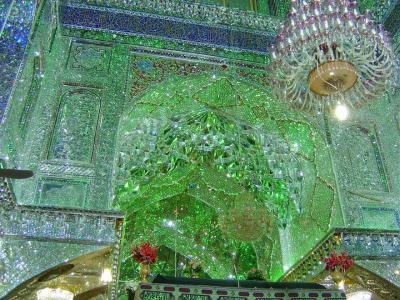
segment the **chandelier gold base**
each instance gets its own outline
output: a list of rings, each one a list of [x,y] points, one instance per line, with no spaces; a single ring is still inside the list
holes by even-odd
[[[317,66],[312,70],[311,70],[308,77],[309,85],[310,90],[314,93],[321,96],[330,96],[336,94],[340,92],[344,92],[350,89],[354,86],[357,81],[358,77],[356,70],[352,64],[348,62],[344,61],[330,61]]]

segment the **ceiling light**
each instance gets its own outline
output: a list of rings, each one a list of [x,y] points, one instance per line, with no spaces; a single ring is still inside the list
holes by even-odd
[[[342,280],[338,283],[338,289],[344,291],[345,289],[345,282],[346,281]]]
[[[347,107],[347,106],[344,105],[339,103],[336,107],[335,110],[335,116],[338,120],[343,121],[347,119],[349,115],[349,111]]]
[[[111,269],[107,268],[103,269],[101,276],[101,282],[104,283],[108,283],[112,281],[112,274]]]
[[[44,288],[37,291],[36,296],[37,294],[37,300],[73,300],[74,296],[74,294],[70,291],[57,288],[57,289],[48,288]]]

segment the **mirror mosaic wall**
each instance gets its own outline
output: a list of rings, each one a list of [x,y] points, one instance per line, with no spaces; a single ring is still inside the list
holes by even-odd
[[[8,182],[9,202],[0,196],[0,297],[24,281],[51,267],[104,246],[113,246],[113,282],[108,295],[112,300],[117,297],[117,282],[119,277],[119,292],[123,294],[124,284],[138,277],[138,267],[130,257],[131,246],[146,241],[160,246],[160,259],[153,268],[154,273],[186,276],[184,266],[193,258],[203,260],[205,277],[243,279],[251,268],[261,269],[267,279],[275,281],[292,275],[295,280],[302,263],[338,228],[361,230],[349,237],[348,244],[359,250],[364,246],[356,241],[381,232],[389,233],[376,242],[377,252],[389,249],[400,255],[396,241],[400,229],[399,188],[399,92],[389,91],[371,107],[354,113],[349,120],[341,123],[328,114],[312,115],[291,110],[272,96],[273,81],[265,68],[269,61],[267,49],[287,9],[286,1],[237,1],[206,1],[169,1],[158,7],[151,1],[131,1],[123,2],[78,0],[48,1],[24,1],[24,6],[18,7],[9,1],[0,4],[0,24],[5,23],[0,40],[2,49],[0,63],[10,61],[1,72],[6,79],[0,87],[1,118],[0,153],[3,167],[30,169],[36,174],[30,179]],[[387,21],[398,3],[364,2],[360,5],[371,10],[394,35],[394,46],[398,47],[398,26]],[[378,254],[373,262],[362,252],[359,266],[372,270],[379,264],[378,275],[398,286],[398,278],[393,275],[397,260],[390,260],[391,269],[384,271]],[[307,262],[314,273],[322,271],[318,261]],[[29,261],[24,252],[28,247],[37,258]],[[48,228],[34,233],[29,228]],[[180,10],[176,7],[189,7],[193,10]]]

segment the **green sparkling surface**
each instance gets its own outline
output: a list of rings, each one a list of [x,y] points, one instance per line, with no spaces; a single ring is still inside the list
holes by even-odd
[[[93,209],[121,209],[126,212],[126,217],[121,259],[121,280],[130,280],[138,277],[138,266],[129,256],[131,246],[144,241],[160,245],[160,259],[153,267],[153,273],[188,276],[186,265],[192,258],[204,260],[206,276],[216,278],[243,277],[250,268],[259,267],[269,280],[276,280],[310,250],[333,227],[357,227],[379,229],[399,229],[397,220],[400,170],[398,166],[399,149],[399,94],[386,97],[359,111],[351,111],[349,122],[339,123],[328,116],[327,124],[322,124],[322,115],[315,118],[291,111],[270,96],[272,85],[263,67],[270,62],[268,57],[225,49],[215,49],[173,41],[60,28],[51,43],[46,18],[38,23],[21,77],[17,84],[7,118],[2,126],[1,155],[10,157],[8,165],[35,170],[35,177],[25,181],[15,182],[14,189],[19,203]],[[236,124],[243,124],[256,132],[274,135],[287,144],[291,153],[300,161],[304,177],[299,207],[287,196],[287,182],[266,176],[269,170],[259,155],[259,143],[251,149],[238,146],[234,162],[242,157],[252,172],[242,168],[233,176],[227,177],[229,164],[215,164],[216,158],[223,157],[223,151],[213,151],[210,156],[201,155],[192,149],[183,151],[178,142],[209,129],[222,135],[247,135]],[[165,156],[149,156],[151,163],[134,170],[118,167],[121,145],[129,139],[123,135],[153,119],[165,130],[171,130],[171,119],[179,115],[188,133],[168,142],[168,149],[160,149],[170,160],[164,161]],[[54,254],[54,264],[62,262],[64,253],[69,257],[80,254],[71,247],[47,247],[38,243],[30,249]],[[34,260],[26,259],[15,267],[22,275],[35,268],[43,270],[48,262],[45,254]],[[247,175],[258,169],[268,184],[267,194],[261,195],[251,187]],[[261,231],[260,238],[250,242],[241,240],[240,232],[232,234],[234,226]],[[361,9],[372,8],[376,17],[384,14],[385,1],[360,1]],[[253,212],[244,224],[234,218],[238,207]],[[10,253],[15,254],[26,249],[26,244],[9,242]],[[44,46],[44,71],[40,73],[37,54]],[[288,1],[279,2],[278,15],[285,15]],[[128,161],[142,159],[131,146]],[[393,40],[398,53],[400,37],[398,33]],[[182,154],[189,156],[194,163],[183,162]],[[166,48],[173,57],[168,60],[162,52]],[[141,46],[153,54],[137,53]],[[219,63],[209,63],[207,56],[215,57]],[[288,224],[284,230],[281,222],[287,215]],[[387,266],[381,265],[379,272],[385,274]],[[191,54],[191,59],[178,57],[183,54]],[[267,220],[260,221],[260,211]],[[166,163],[171,163],[172,168],[165,168]],[[162,133],[164,137],[178,136]]]
[[[148,240],[163,247],[179,253],[180,261],[176,261],[178,270],[193,256],[204,260],[207,274],[214,278],[227,278],[236,274],[243,278],[250,267],[258,267],[271,279],[279,277],[283,268],[279,253],[281,249],[279,231],[283,231],[298,243],[288,259],[287,264],[293,264],[331,225],[333,207],[336,197],[331,184],[330,162],[316,157],[327,157],[326,148],[317,149],[314,145],[324,143],[321,135],[302,115],[288,110],[269,96],[268,92],[240,78],[234,70],[223,72],[206,71],[209,66],[198,64],[192,67],[167,60],[148,61],[134,59],[132,71],[144,80],[160,82],[139,95],[132,104],[132,109],[123,116],[120,125],[118,150],[120,154],[118,165],[120,172],[117,176],[117,207],[127,212],[123,256],[128,258],[131,245]],[[236,149],[231,156],[236,158],[230,163],[217,163],[222,157],[229,158],[223,150],[230,135],[240,139],[242,132],[248,134],[252,128],[278,137],[287,144],[290,152],[301,164],[305,175],[300,214],[289,199],[285,182],[266,176],[269,188],[260,195],[249,183],[246,168],[252,172],[260,168],[261,174],[268,174],[268,165],[258,153],[258,145],[243,149],[244,144],[235,144]],[[222,216],[244,201],[249,205],[256,205],[249,224],[242,224],[230,216],[229,220],[238,231],[235,235],[226,234],[220,225]],[[213,151],[206,153],[198,150],[193,140],[198,136],[205,137],[210,133],[216,138]],[[251,242],[236,239],[243,227],[247,230],[263,230],[260,238]],[[155,273],[164,268],[174,272],[175,260],[162,261],[153,267]],[[167,80],[161,81],[159,67],[162,73],[170,63],[180,76],[169,76]],[[135,95],[143,89],[134,75],[131,93]],[[258,213],[261,209],[269,219],[271,225],[263,227]],[[124,267],[121,276],[124,281],[138,274]],[[141,152],[141,143],[152,145],[149,153]],[[280,229],[288,209],[288,229]],[[242,159],[245,163],[235,172],[235,164]],[[183,127],[177,133],[169,124]],[[237,124],[248,124],[247,132]],[[309,236],[309,243],[300,242],[305,236]],[[320,199],[324,199],[324,206],[318,205]],[[322,174],[316,174],[317,168],[323,170]],[[149,134],[144,136],[142,130],[147,130]],[[256,207],[258,203],[263,203],[263,207]],[[304,232],[304,221],[308,227]]]

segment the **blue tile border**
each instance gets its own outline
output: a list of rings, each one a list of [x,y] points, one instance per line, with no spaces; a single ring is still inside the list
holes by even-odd
[[[223,6],[203,3],[205,1],[171,0],[126,0],[122,1],[108,0],[63,0],[65,3],[73,5],[94,5],[102,7],[120,9],[174,17],[191,20],[196,20],[210,24],[217,25],[223,24],[243,28],[249,28],[257,30],[267,31],[276,33],[283,19],[277,17],[272,17],[268,15],[259,14],[255,12],[243,10],[231,7],[227,8]]]
[[[12,2],[12,0],[3,0],[1,5],[0,6],[0,29],[3,28],[4,23],[6,22],[8,13],[10,8],[10,6]]]
[[[63,5],[61,8],[61,22],[64,27],[108,32],[126,35],[136,35],[162,38],[215,47],[254,52],[258,54],[266,55],[270,46],[274,40],[272,34],[266,32],[232,28],[225,26],[215,26],[188,20],[171,17],[160,16],[152,14],[87,6],[79,6]]]
[[[31,23],[35,12],[36,1],[32,0],[22,2],[22,4],[15,1],[12,7],[8,6],[7,18],[5,17],[1,20],[3,31],[0,37],[0,110],[0,121],[2,120],[16,79],[21,65],[23,61],[31,27]],[[2,16],[5,12],[1,12]]]

